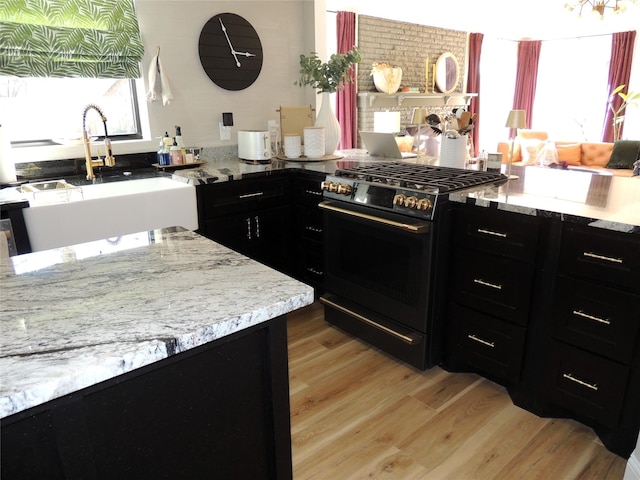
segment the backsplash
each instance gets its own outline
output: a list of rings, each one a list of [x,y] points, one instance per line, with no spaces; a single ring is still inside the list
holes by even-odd
[[[403,72],[401,86],[418,87],[422,93],[428,87],[428,93],[433,93],[433,67],[441,53],[452,52],[458,60],[460,68],[460,74],[455,92],[465,93],[468,43],[468,32],[440,28],[360,15],[358,19],[358,46],[363,58],[358,67],[357,82],[359,93],[377,91],[370,74],[373,62],[385,63],[402,68]],[[390,108],[370,105],[358,98],[358,131],[369,131],[374,129],[374,112],[383,111],[396,111],[401,113],[401,124],[403,128],[411,123],[413,107],[409,105],[394,106]],[[429,64],[428,79],[425,86],[426,60]],[[440,109],[435,108],[431,110],[439,114]]]
[[[31,180],[60,179],[75,176],[86,176],[85,158],[72,159],[38,161],[32,162],[16,163],[16,173],[18,180]],[[156,152],[116,155],[116,167],[97,167],[110,171],[133,171],[143,169],[152,169],[157,160]],[[201,154],[201,160],[206,161],[220,159],[230,159],[237,158],[237,145],[204,147]]]

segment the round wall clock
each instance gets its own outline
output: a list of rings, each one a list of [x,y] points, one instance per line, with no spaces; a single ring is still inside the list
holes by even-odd
[[[250,23],[241,16],[231,13],[220,13],[208,20],[201,32],[199,40],[199,52],[200,60],[204,70],[212,81],[221,88],[234,91],[242,90],[253,84],[260,74],[263,62],[263,54],[261,41],[256,31]]]

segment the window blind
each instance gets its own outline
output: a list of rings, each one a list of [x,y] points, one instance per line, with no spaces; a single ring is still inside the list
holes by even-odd
[[[0,9],[0,75],[11,75],[21,77],[77,77],[100,78],[137,78],[141,77],[140,64],[144,51],[133,0],[3,0],[3,5]]]

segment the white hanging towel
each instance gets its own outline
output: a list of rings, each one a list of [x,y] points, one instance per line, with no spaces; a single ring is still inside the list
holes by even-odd
[[[159,99],[159,95],[161,95],[164,106],[168,105],[174,98],[171,89],[169,81],[161,62],[160,57],[160,50],[158,47],[156,54],[153,58],[149,66],[148,73],[148,89],[147,98],[150,102],[154,102]]]

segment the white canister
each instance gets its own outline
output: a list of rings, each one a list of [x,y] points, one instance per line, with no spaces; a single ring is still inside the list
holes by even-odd
[[[441,141],[441,143],[439,162],[439,166],[464,169],[467,149],[467,135],[462,135],[457,138],[450,138],[444,135]]]
[[[301,138],[299,134],[284,134],[284,155],[288,158],[293,159],[301,157]]]
[[[314,127],[305,127],[303,132],[304,140],[304,153],[307,158],[320,158],[324,156],[325,152],[325,131],[324,127],[312,126]]]

